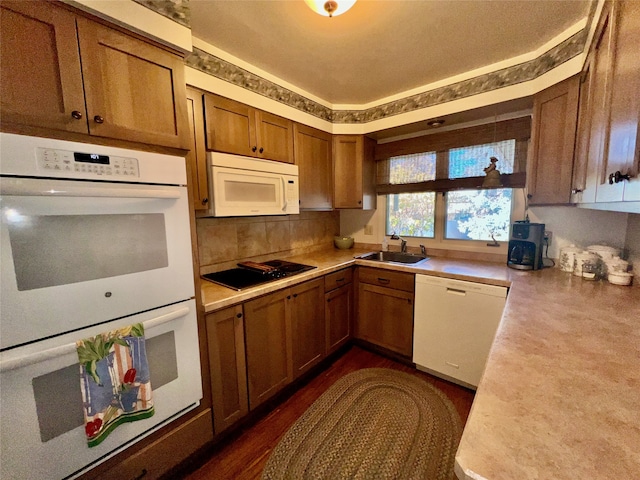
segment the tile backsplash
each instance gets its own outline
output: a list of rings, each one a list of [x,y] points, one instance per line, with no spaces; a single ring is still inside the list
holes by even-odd
[[[279,216],[215,218],[200,218],[196,220],[200,269],[200,275],[235,267],[237,262],[246,260],[261,261],[329,248],[333,247],[333,236],[340,234],[340,225],[339,212],[302,212],[298,215]]]

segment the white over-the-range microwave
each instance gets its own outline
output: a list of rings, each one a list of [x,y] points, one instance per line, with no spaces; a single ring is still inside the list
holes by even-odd
[[[218,217],[299,214],[299,197],[298,166],[284,163],[217,152],[209,152],[207,158],[208,162],[209,192],[209,208],[206,215]]]

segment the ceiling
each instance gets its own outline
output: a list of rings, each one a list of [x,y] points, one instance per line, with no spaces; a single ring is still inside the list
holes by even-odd
[[[588,16],[591,0],[359,0],[352,9],[337,17],[327,18],[312,12],[302,0],[190,0],[192,35],[333,105],[363,105],[535,50],[580,20]]]

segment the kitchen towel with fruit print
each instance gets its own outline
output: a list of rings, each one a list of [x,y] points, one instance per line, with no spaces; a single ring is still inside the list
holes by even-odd
[[[78,341],[76,345],[80,366],[80,378],[85,424],[85,430],[89,447],[97,446],[120,424],[152,417],[154,413],[151,390],[150,377],[145,346],[144,327],[140,322],[117,330],[103,333],[93,337]]]

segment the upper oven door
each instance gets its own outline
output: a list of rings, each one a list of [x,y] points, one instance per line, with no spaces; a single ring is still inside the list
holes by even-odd
[[[194,294],[189,217],[186,187],[56,180],[0,177],[0,201],[1,217],[0,244],[2,308],[0,312],[0,347],[4,349],[191,298]]]

